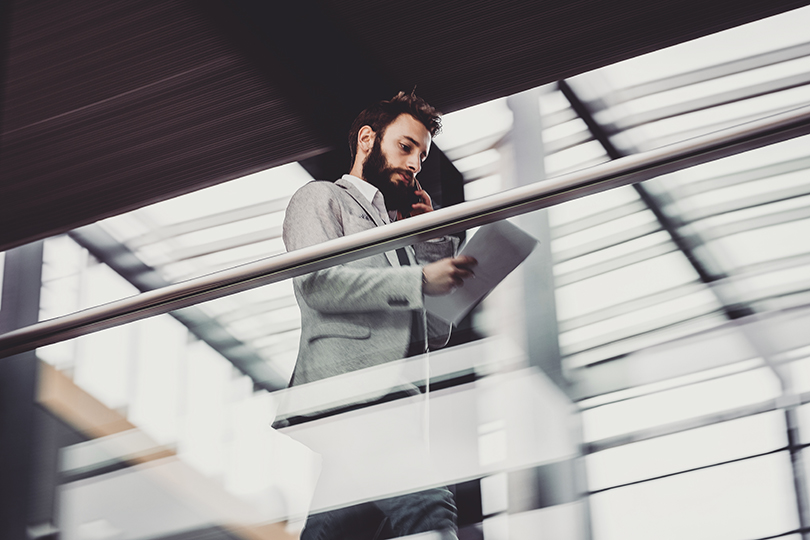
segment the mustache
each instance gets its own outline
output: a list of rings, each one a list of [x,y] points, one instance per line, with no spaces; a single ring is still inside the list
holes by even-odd
[[[411,170],[407,169],[397,168],[388,169],[393,173],[402,174],[407,179],[409,180],[411,184],[415,183],[415,176]]]

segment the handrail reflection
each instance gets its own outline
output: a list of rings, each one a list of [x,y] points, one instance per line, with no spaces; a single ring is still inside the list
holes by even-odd
[[[759,120],[658,149],[615,160],[587,169],[418,216],[300,250],[276,256],[175,284],[61,317],[41,322],[0,336],[0,358],[236,293],[443,235],[457,233],[470,228],[544,208],[584,196],[641,181],[741,152],[762,147],[810,133],[810,106],[805,106]]]

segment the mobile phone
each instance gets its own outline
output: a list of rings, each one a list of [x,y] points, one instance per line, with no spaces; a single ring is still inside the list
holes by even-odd
[[[406,199],[408,208],[407,213],[402,211],[403,217],[410,217],[410,212],[412,205],[423,202],[422,198],[420,196],[416,195],[416,191],[421,190],[421,186],[415,180],[413,190],[408,193]]]

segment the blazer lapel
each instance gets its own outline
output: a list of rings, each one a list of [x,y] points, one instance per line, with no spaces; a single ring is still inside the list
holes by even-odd
[[[360,205],[376,226],[381,226],[386,224],[376,210],[357,188],[350,182],[340,178],[334,183],[342,188]],[[385,255],[391,265],[398,268],[400,264],[395,251],[385,252]]]

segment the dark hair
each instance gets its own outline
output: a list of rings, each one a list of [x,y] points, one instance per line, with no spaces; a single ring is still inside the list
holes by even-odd
[[[435,137],[441,130],[441,113],[413,92],[406,94],[401,91],[390,100],[377,102],[368,107],[359,114],[352,124],[349,134],[349,145],[352,165],[354,162],[357,150],[357,140],[360,129],[366,125],[370,126],[379,138],[383,137],[386,127],[402,114],[409,114],[421,122],[429,132],[431,137]]]

